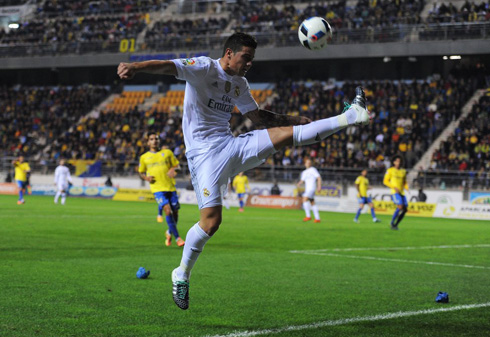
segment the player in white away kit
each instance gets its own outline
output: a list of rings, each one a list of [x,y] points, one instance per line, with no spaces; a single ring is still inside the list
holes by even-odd
[[[321,177],[317,169],[312,166],[312,161],[309,157],[305,161],[305,165],[306,169],[302,171],[300,180],[297,185],[299,188],[304,182],[305,186],[305,190],[302,197],[303,205],[305,212],[306,217],[302,220],[305,222],[311,220],[311,211],[312,209],[315,218],[314,223],[320,223],[320,217],[317,205],[315,204],[314,197],[316,191],[321,192],[322,181]]]
[[[313,144],[350,125],[368,124],[371,117],[366,109],[364,92],[360,86],[356,90],[356,95],[350,107],[341,115],[313,122],[306,117],[281,115],[261,109],[251,95],[249,85],[244,76],[251,67],[257,45],[255,38],[245,33],[235,33],[226,40],[221,58],[216,60],[206,57],[165,61],[156,60],[131,63],[120,63],[117,72],[121,79],[129,79],[139,72],[170,75],[187,82],[185,92],[182,123],[188,163],[200,210],[200,220],[187,232],[181,263],[172,273],[173,298],[178,307],[185,310],[189,305],[189,281],[192,269],[206,243],[218,229],[222,220],[222,193],[225,188],[229,177],[258,166],[264,162],[267,157],[286,146],[297,146]],[[235,106],[260,129],[234,137],[230,129],[229,120]]]
[[[69,187],[69,183],[72,183],[72,180],[69,169],[64,165],[66,160],[60,159],[59,166],[55,169],[55,173],[54,182],[57,187],[57,192],[54,199],[54,203],[58,203],[59,198],[61,195],[61,204],[64,205],[66,201],[66,198]]]

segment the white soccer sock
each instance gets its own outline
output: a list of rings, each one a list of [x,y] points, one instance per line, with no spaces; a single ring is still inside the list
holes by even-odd
[[[54,199],[54,203],[58,203],[58,200],[61,194],[61,192],[59,191],[57,191]]]
[[[177,270],[177,277],[180,279],[189,280],[191,271],[194,265],[203,249],[203,248],[206,243],[211,237],[200,227],[198,222],[187,233],[184,247],[180,266]]]
[[[357,111],[353,108],[349,108],[346,112],[337,116],[316,121],[309,123],[309,124],[293,126],[293,138],[294,146],[300,146],[313,144],[319,142],[324,139],[349,125],[354,123],[357,118]]]
[[[66,200],[66,193],[62,193],[61,196],[61,204],[64,205]]]
[[[316,204],[311,206],[314,216],[316,220],[320,220],[320,217],[318,208]]]
[[[303,207],[305,211],[306,217],[310,217],[311,213],[311,205],[310,201],[305,201],[307,202],[303,202]]]

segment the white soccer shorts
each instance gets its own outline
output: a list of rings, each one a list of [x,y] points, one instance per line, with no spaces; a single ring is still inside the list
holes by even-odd
[[[256,167],[264,163],[267,157],[276,152],[268,134],[267,130],[255,130],[236,137],[230,135],[223,137],[222,145],[216,147],[204,154],[196,155],[188,159],[188,163],[194,188],[200,209],[222,205],[222,195],[226,189],[229,178],[239,173]]]
[[[305,190],[302,196],[305,197],[306,197],[311,200],[312,199],[314,199],[315,194],[316,190],[314,189],[310,190]]]
[[[60,191],[64,190],[66,193],[68,190],[69,185],[67,184],[62,183],[58,183],[57,185],[58,191]]]

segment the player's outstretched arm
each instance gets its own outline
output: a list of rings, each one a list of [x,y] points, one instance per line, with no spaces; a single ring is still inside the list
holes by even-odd
[[[136,62],[132,63],[120,63],[118,67],[117,72],[118,76],[122,79],[129,79],[133,78],[135,74],[140,72],[154,74],[170,75],[175,76],[177,75],[177,69],[174,63],[171,61],[149,60],[151,61]]]
[[[266,110],[261,109],[257,109],[252,111],[245,114],[245,116],[251,120],[258,129],[298,125],[302,125],[310,123],[312,121],[308,118],[303,116],[292,116],[279,114]]]

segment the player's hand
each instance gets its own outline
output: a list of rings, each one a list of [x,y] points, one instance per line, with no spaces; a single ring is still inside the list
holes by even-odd
[[[156,181],[154,176],[147,176],[147,179],[146,180],[151,184],[155,183]]]
[[[400,190],[399,189],[395,187],[394,189],[396,193],[400,194]]]
[[[171,178],[175,178],[177,174],[177,173],[174,168],[172,168],[168,171],[167,175]]]
[[[129,79],[133,78],[136,72],[133,65],[129,63],[125,63],[121,62],[118,67],[117,72],[118,76],[122,79]]]

